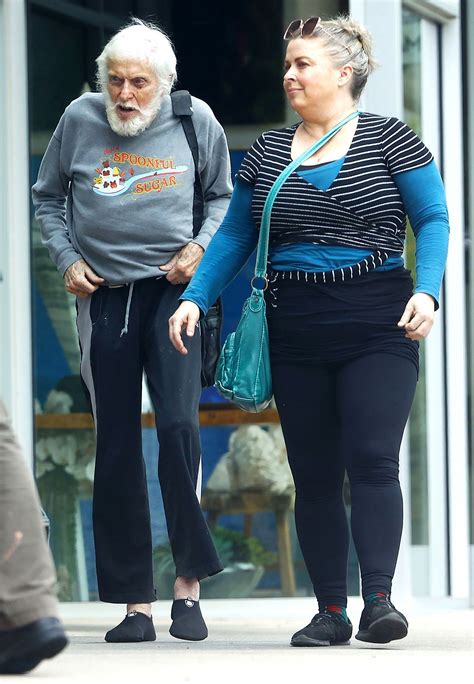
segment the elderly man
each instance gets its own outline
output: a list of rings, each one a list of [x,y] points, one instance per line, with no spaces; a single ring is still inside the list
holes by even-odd
[[[194,164],[180,121],[172,112],[170,92],[176,77],[176,58],[168,38],[157,27],[135,20],[111,39],[97,60],[100,94],[84,94],[66,108],[46,152],[32,194],[44,241],[65,282],[66,291],[77,295],[77,322],[82,356],[81,374],[89,394],[97,435],[97,448],[93,510],[97,574],[100,600],[127,604],[126,619],[105,635],[108,642],[155,640],[150,603],[156,599],[153,583],[152,544],[145,472],[141,447],[141,383],[144,370],[155,410],[159,446],[159,476],[171,546],[176,568],[175,598],[172,609],[172,636],[200,641],[208,635],[199,607],[199,580],[222,569],[199,504],[201,453],[198,426],[198,409],[200,394],[201,343],[198,335],[188,340],[188,356],[181,358],[168,341],[167,322],[227,209],[231,191],[228,149],[223,131],[205,102],[192,98],[193,120],[199,146],[199,172],[204,200],[203,225],[193,238]]]

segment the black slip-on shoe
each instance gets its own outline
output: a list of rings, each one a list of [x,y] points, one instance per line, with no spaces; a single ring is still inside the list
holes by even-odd
[[[405,616],[393,606],[388,596],[381,596],[366,602],[360,619],[359,630],[355,637],[358,640],[366,642],[383,644],[406,637],[408,632],[408,622]]]
[[[176,638],[193,641],[200,641],[206,639],[208,635],[208,630],[200,610],[199,602],[188,597],[187,599],[176,599],[173,601],[171,613],[172,622],[169,633]]]
[[[38,665],[42,660],[54,657],[66,647],[68,640],[62,625],[58,619],[53,617],[39,619],[22,627],[10,630],[0,630],[0,674],[20,674],[28,672]]]
[[[310,623],[305,627],[295,633],[292,637],[290,642],[292,646],[302,647],[344,645],[349,644],[352,633],[352,624],[335,613],[327,611],[322,611],[314,616]]]
[[[152,641],[156,640],[156,635],[153,623],[153,619],[143,613],[136,611],[129,611],[121,623],[114,628],[108,631],[105,636],[105,641],[111,643],[116,643]]]

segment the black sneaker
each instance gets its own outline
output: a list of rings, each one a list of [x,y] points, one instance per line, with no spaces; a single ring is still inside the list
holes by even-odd
[[[315,615],[308,625],[294,634],[291,639],[291,645],[301,647],[343,645],[349,644],[349,641],[352,634],[352,624],[335,613],[324,611]]]
[[[361,641],[375,643],[388,643],[393,640],[401,639],[407,636],[408,628],[408,622],[404,615],[396,609],[389,599],[389,596],[381,596],[366,602],[360,619],[359,630],[355,638]]]

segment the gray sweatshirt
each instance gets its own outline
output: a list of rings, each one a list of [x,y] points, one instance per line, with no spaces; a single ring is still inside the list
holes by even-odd
[[[108,123],[102,94],[86,93],[71,103],[66,109],[52,137],[42,161],[37,181],[32,191],[37,218],[41,224],[43,241],[61,274],[74,262],[82,257],[109,285],[117,285],[164,274],[159,267],[169,261],[177,251],[193,239],[192,212],[194,181],[194,163],[179,119],[173,115],[170,98],[166,97],[156,118],[147,130],[137,136],[127,137],[115,134]],[[205,249],[224,217],[232,191],[229,155],[224,133],[209,107],[201,100],[192,97],[194,123],[199,146],[200,174],[205,201],[203,226],[194,241]]]

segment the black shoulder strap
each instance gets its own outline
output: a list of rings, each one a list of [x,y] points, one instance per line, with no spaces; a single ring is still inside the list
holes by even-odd
[[[189,92],[185,90],[174,91],[171,95],[173,114],[179,117],[193,158],[195,169],[194,198],[193,196],[193,237],[196,237],[202,227],[204,208],[204,200],[201,181],[199,174],[199,148],[195,130],[192,119],[193,112],[191,96]]]

